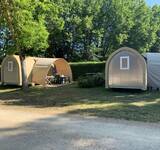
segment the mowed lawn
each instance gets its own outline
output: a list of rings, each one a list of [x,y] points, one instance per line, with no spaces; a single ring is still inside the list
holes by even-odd
[[[102,117],[111,118],[116,118],[120,119],[133,120],[149,122],[160,122],[160,92],[156,91],[152,92],[147,92],[131,90],[128,91],[124,90],[107,90],[103,87],[97,88],[92,88],[86,89],[78,88],[76,84],[71,84],[73,85],[68,85],[61,87],[52,88],[32,87],[25,93],[18,88],[4,87],[0,87],[0,103],[7,105],[12,105],[29,106],[37,108],[43,108],[50,107],[61,110],[65,111],[67,113]]]

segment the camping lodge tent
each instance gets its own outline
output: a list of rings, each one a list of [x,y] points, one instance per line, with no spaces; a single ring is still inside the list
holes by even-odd
[[[58,75],[62,75],[67,76],[71,79],[69,80],[72,81],[72,72],[70,66],[67,61],[61,58],[44,58],[30,57],[26,57],[25,61],[26,65],[26,68],[27,78],[29,82],[29,84],[35,83],[36,84],[40,84],[44,85],[45,81],[45,77],[48,75],[53,75],[51,70],[53,67],[56,68],[56,72]],[[22,85],[22,82],[21,65],[19,56],[15,55],[10,55],[12,56],[6,56],[3,61],[2,63],[1,70],[1,80],[2,84],[13,85]]]
[[[39,84],[44,85],[45,83],[45,77],[47,76],[51,76],[54,69],[55,67],[56,73],[57,74],[61,76],[62,75],[67,76],[71,79],[69,80],[72,81],[72,72],[70,66],[67,61],[61,58],[37,58],[36,62],[33,69],[32,76],[33,74],[32,78],[32,82],[36,84]]]
[[[20,85],[20,86],[22,85],[22,81],[21,66],[20,60],[19,56],[15,55],[10,55],[12,56],[6,56],[2,62],[1,69],[1,81],[3,84],[14,85]],[[31,83],[32,81],[32,70],[35,63],[35,61],[33,57],[26,57],[25,64],[26,62],[26,70],[28,82]]]
[[[145,53],[144,56],[146,60],[147,64],[147,73],[148,87],[151,89],[160,89],[160,53]]]
[[[137,89],[146,90],[147,88],[147,68],[145,60],[136,50],[126,47],[122,47],[113,53],[108,59],[106,63],[105,74],[105,87],[108,88],[120,88]]]

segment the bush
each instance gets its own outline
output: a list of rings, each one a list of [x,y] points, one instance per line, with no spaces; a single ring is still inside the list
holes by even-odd
[[[86,73],[96,73],[100,72],[100,73],[104,72],[105,68],[105,62],[81,62],[77,63],[70,63],[71,68],[72,70],[73,76],[73,80],[76,80],[80,77],[86,75]]]
[[[95,86],[104,86],[105,82],[105,80],[104,73],[97,73],[97,74],[93,76],[95,84]]]
[[[78,86],[82,88],[90,88],[94,87],[103,86],[105,82],[104,78],[104,74],[102,73],[96,73],[98,74],[85,76],[79,78],[78,81]]]

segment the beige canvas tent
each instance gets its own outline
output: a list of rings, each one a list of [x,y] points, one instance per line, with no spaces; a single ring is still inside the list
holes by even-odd
[[[45,83],[46,76],[51,76],[53,72],[52,71],[53,68],[56,68],[56,72],[58,75],[62,75],[66,76],[70,78],[70,81],[72,81],[72,72],[69,63],[65,60],[61,58],[42,58],[30,57],[26,57],[25,63],[26,61],[27,77],[30,85],[32,83],[44,85]],[[2,63],[1,72],[1,80],[2,84],[15,85],[22,85],[22,84],[21,65],[19,56],[17,55],[14,55],[10,56],[6,56],[3,61]]]
[[[68,76],[72,82],[72,72],[70,66],[66,60],[61,58],[36,58],[36,62],[33,69],[32,76],[32,82],[36,84],[40,84],[43,85],[45,84],[45,80],[46,76],[48,76],[52,75],[52,69],[55,68],[56,68],[56,72],[59,76],[60,75]]]
[[[108,59],[106,63],[105,74],[105,84],[106,88],[120,88],[137,89],[146,90],[147,88],[147,68],[145,60],[136,50],[126,47],[122,47],[113,53]]]
[[[1,70],[1,80],[2,84],[17,85],[22,85],[22,81],[21,68],[20,59],[18,55],[12,55],[10,56],[6,56],[3,61],[2,63]],[[32,57],[26,57],[26,61],[25,59],[26,65],[26,69],[27,77],[30,84],[32,81],[32,70],[35,63],[35,59]]]

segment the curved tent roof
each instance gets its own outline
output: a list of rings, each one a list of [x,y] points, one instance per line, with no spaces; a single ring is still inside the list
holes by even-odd
[[[49,72],[51,68],[51,67],[55,67],[56,69],[57,74],[62,75],[64,75],[70,77],[70,80],[72,80],[72,72],[70,66],[66,60],[61,58],[35,58],[36,60],[36,62],[34,66],[32,76],[33,74],[32,79],[33,83],[40,84],[44,85],[45,83],[45,79]]]
[[[156,64],[158,64],[159,66],[160,60],[160,53],[146,53],[142,55],[147,59],[147,63]]]

